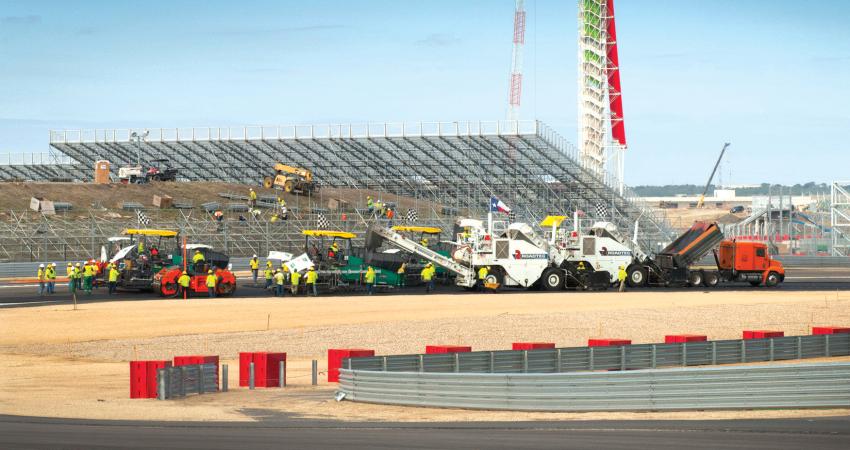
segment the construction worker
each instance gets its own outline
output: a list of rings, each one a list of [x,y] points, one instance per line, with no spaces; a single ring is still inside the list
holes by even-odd
[[[335,241],[334,241],[330,247],[328,254],[330,260],[340,261],[341,257],[339,244]]]
[[[372,215],[374,212],[374,208],[375,206],[373,200],[371,196],[367,196],[367,208],[369,215]]]
[[[216,292],[217,278],[213,271],[214,270],[208,270],[208,274],[206,278],[206,284],[208,291],[209,297],[214,298],[216,297]]]
[[[77,291],[82,289],[82,272],[81,265],[79,262],[75,264],[74,271],[74,277]]]
[[[626,283],[627,273],[624,267],[625,266],[620,265],[618,269],[619,292],[623,292],[625,291]]]
[[[489,273],[489,266],[483,266],[479,268],[478,273],[477,287],[479,291],[484,291],[485,287],[485,280]]]
[[[317,289],[317,283],[318,275],[313,266],[310,266],[306,274],[305,281],[308,294],[311,290],[313,295],[314,296],[318,296]]]
[[[86,261],[82,272],[83,280],[82,284],[83,286],[83,290],[89,295],[91,295],[93,280],[94,276],[96,272],[96,268],[92,265],[90,261]]]
[[[39,296],[43,296],[45,292],[46,288],[46,272],[44,264],[40,264],[37,271],[38,284],[39,284],[38,292]]]
[[[73,295],[76,291],[78,287],[78,273],[72,264],[69,263],[68,276],[68,284],[69,292]]]
[[[144,253],[145,249],[145,245],[144,240],[140,238],[137,247],[137,251],[138,255],[142,255]]]
[[[117,287],[117,283],[120,273],[115,264],[110,263],[108,267],[108,294],[111,295],[116,293]]]
[[[68,262],[66,269],[66,275],[70,278],[74,271],[73,263]]]
[[[264,269],[265,287],[263,288],[267,290],[272,286],[274,279],[274,275],[275,273],[272,268],[270,264]]]
[[[406,264],[407,263],[403,262],[397,271],[397,275],[398,281],[397,283],[398,287],[402,287],[405,285],[406,269]]]
[[[288,266],[288,265],[282,263],[282,271],[286,280],[289,280],[290,278],[290,270]]]
[[[586,268],[583,261],[579,261],[577,266],[577,270],[579,271],[583,271],[587,269]]]
[[[190,291],[189,286],[190,288],[191,278],[186,271],[182,271],[181,275],[178,279],[178,289],[177,293],[178,297],[183,297],[188,298]]]
[[[45,274],[47,285],[47,293],[51,294],[55,293],[56,267],[56,263],[51,263],[47,265]]]
[[[249,206],[251,207],[255,207],[257,202],[257,193],[252,189],[254,188],[250,188],[249,191]]]
[[[267,268],[272,268],[273,266],[273,264],[271,260],[267,260],[266,265]]]
[[[427,248],[429,244],[429,242],[428,238],[423,236],[420,240],[420,245]]]
[[[433,278],[435,273],[432,269],[432,264],[428,263],[422,270],[420,274],[422,280],[426,286],[426,293],[430,293],[434,288]]]
[[[195,249],[194,256],[193,254],[192,261],[195,272],[202,272],[203,266],[205,263],[205,257],[199,249]]]
[[[280,208],[285,208],[287,204],[286,203],[285,199],[282,197],[278,196],[277,201]]]
[[[275,290],[275,296],[281,296],[281,297],[285,296],[285,291],[284,287],[285,283],[285,277],[282,270],[278,269],[274,274]]]
[[[260,265],[258,258],[256,254],[255,253],[250,261],[249,259],[249,264],[252,274],[254,285],[258,284],[257,283],[259,268],[259,263]]]
[[[293,271],[290,276],[290,280],[291,288],[293,296],[297,296],[301,275],[298,271]]]
[[[372,296],[373,292],[376,279],[376,272],[372,266],[368,266],[367,271],[364,277],[364,279],[367,289],[367,294]]]

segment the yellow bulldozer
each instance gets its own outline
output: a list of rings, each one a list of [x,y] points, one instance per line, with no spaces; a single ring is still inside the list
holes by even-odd
[[[267,188],[278,187],[289,193],[305,195],[311,193],[316,187],[313,181],[313,175],[310,170],[286,165],[281,163],[276,163],[274,169],[276,173],[275,176],[266,176],[263,181],[263,186]]]

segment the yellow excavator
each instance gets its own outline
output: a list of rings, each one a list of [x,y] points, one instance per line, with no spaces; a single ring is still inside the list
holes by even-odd
[[[288,193],[306,195],[312,192],[315,188],[315,184],[313,181],[313,175],[310,170],[291,166],[280,163],[276,163],[274,169],[276,173],[274,177],[270,176],[266,176],[263,181],[263,186],[266,188],[276,187],[281,188]]]

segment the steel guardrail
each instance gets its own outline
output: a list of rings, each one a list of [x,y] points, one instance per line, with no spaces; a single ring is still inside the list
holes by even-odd
[[[756,366],[740,366],[701,368],[654,369],[633,371],[533,374],[483,374],[461,373],[387,372],[341,369],[337,399],[383,404],[501,410],[552,411],[650,411],[777,408],[850,408],[850,363],[821,363]]]
[[[697,366],[776,361],[850,355],[850,334],[792,336],[764,339],[726,340],[665,344],[641,344],[605,347],[573,347],[552,349],[484,351],[457,353],[396,355],[350,358],[343,359],[343,368],[355,370],[397,372],[458,373],[550,373],[604,370],[632,370],[679,366]]]

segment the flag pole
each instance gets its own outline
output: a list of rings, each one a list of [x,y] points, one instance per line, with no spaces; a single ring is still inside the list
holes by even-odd
[[[186,238],[187,237],[183,236],[182,248],[183,258],[183,272],[187,272],[187,255],[186,242]],[[184,301],[188,298],[188,294],[186,289],[183,289]],[[181,275],[182,277],[182,272]]]

